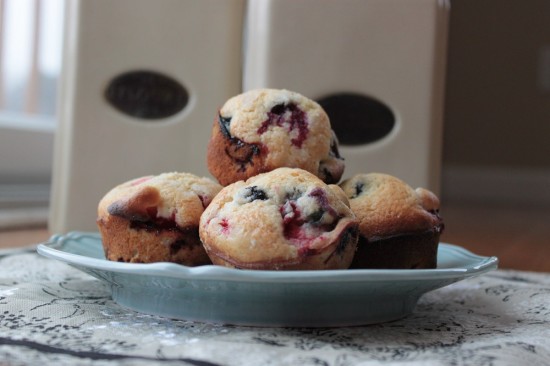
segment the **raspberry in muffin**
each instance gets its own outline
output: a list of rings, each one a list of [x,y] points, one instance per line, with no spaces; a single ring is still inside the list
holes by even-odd
[[[439,214],[439,200],[435,194],[423,188],[414,189],[404,182],[397,178],[386,174],[372,173],[368,174],[359,174],[341,183],[341,187],[349,199],[351,208],[358,220],[360,233],[357,251],[351,268],[373,268],[400,269],[433,268],[437,267],[437,253],[440,235],[444,227],[443,221]]]
[[[99,203],[97,224],[101,234],[103,246],[106,258],[113,261],[142,263],[161,262],[171,262],[191,266],[207,264],[211,263],[198,236],[199,217],[222,187],[210,179],[198,177],[192,174],[173,172],[131,180],[114,188],[105,195]]]
[[[279,168],[270,172],[261,174],[244,181],[238,181],[222,189],[201,217],[199,233],[204,246],[214,264],[243,269],[288,270],[346,269],[350,266],[356,248],[357,238],[357,222],[341,189],[335,185],[328,185],[311,173],[298,168]]]
[[[207,162],[210,173],[224,186],[239,180],[244,180],[255,175],[282,167],[302,168],[319,177],[327,184],[338,183],[344,171],[344,160],[339,154],[336,136],[331,128],[329,118],[320,105],[298,93],[286,90],[268,89],[256,89],[236,96],[228,100],[222,107],[213,125],[212,134],[208,145]]]

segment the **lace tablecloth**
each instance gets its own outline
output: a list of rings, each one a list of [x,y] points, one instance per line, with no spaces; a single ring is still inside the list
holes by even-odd
[[[550,274],[498,270],[478,277],[465,280],[424,295],[411,316],[395,322],[361,327],[337,328],[269,328],[226,326],[166,319],[134,312],[121,307],[112,301],[109,290],[103,283],[65,264],[30,253],[0,255],[0,365],[76,364],[81,365],[194,365],[198,366],[221,365],[318,365],[322,366],[379,365],[550,365]]]

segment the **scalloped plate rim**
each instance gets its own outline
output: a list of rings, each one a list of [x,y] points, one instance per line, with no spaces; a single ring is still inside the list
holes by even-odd
[[[69,252],[62,249],[67,240],[77,241],[84,237],[95,242],[95,245],[101,245],[101,239],[98,233],[72,231],[64,235],[58,234],[54,235],[47,241],[37,245],[37,251],[40,255],[61,261],[73,266],[120,273],[169,277],[174,277],[182,279],[248,282],[306,282],[347,281],[411,281],[441,279],[462,279],[482,274],[498,268],[498,258],[494,256],[488,257],[477,255],[460,246],[441,242],[439,246],[438,255],[443,252],[456,257],[460,257],[470,260],[469,265],[464,267],[441,268],[431,269],[401,269],[397,270],[383,269],[325,270],[292,271],[250,270],[235,269],[212,265],[196,267],[189,267],[179,264],[163,262],[153,263],[125,263],[112,261]]]

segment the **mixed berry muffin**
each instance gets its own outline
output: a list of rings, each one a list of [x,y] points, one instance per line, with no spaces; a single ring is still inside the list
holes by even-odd
[[[207,162],[209,171],[224,186],[239,180],[245,180],[252,176],[282,167],[302,168],[319,177],[327,184],[338,183],[344,171],[344,161],[338,151],[338,142],[331,128],[329,118],[319,104],[297,93],[286,90],[266,89],[256,89],[236,96],[230,99],[223,105],[213,126],[211,138],[208,145]]]
[[[297,168],[280,168],[253,177],[245,181],[239,181],[222,189],[201,217],[199,233],[204,246],[214,264],[243,269],[292,270],[346,269],[350,266],[357,244],[357,222],[341,189],[335,185],[328,185],[311,173]]]
[[[341,183],[341,187],[349,199],[351,207],[359,222],[359,229],[360,233],[357,251],[351,268],[377,268],[398,269],[435,268],[437,264],[437,253],[440,235],[444,227],[443,221],[439,214],[439,200],[435,194],[423,188],[414,189],[399,179],[389,175],[377,173],[357,175]]]
[[[198,230],[200,216],[222,187],[208,178],[201,178],[192,174],[174,172],[139,178],[119,185],[106,194],[99,203],[97,224],[101,234],[106,258],[113,261],[142,263],[161,262],[172,262],[190,266],[209,264],[210,261],[199,239]]]

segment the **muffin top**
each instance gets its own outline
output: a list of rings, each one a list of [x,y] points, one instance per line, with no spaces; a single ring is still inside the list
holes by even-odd
[[[338,154],[336,137],[331,128],[328,116],[318,103],[298,93],[287,90],[269,89],[255,89],[236,96],[228,100],[219,111],[219,117],[224,129],[230,136],[248,144],[255,144],[261,146],[268,152],[265,162],[266,167],[297,167],[308,171],[324,179],[323,174],[343,174],[343,160]]]
[[[181,229],[198,226],[199,217],[222,187],[210,179],[199,177],[189,173],[172,172],[153,176],[147,176],[131,180],[115,187],[106,194],[99,203],[98,210],[99,219],[110,215],[117,216],[138,222],[147,222],[168,227],[173,225]]]
[[[342,191],[338,186],[326,184],[316,176],[304,170],[293,168],[280,168],[227,186],[221,190],[201,217],[199,232],[207,251],[212,252],[237,266],[247,263],[277,262],[286,263],[297,260],[301,257],[315,254],[335,242],[341,233],[352,225],[356,225],[355,218]]]
[[[390,175],[378,173],[357,174],[339,185],[349,199],[351,207],[359,222],[359,230],[362,236],[371,239],[383,238],[397,235],[415,233],[431,230],[441,230],[443,226],[443,221],[439,215],[440,202],[436,195],[427,189],[421,188],[414,189],[400,179]]]

